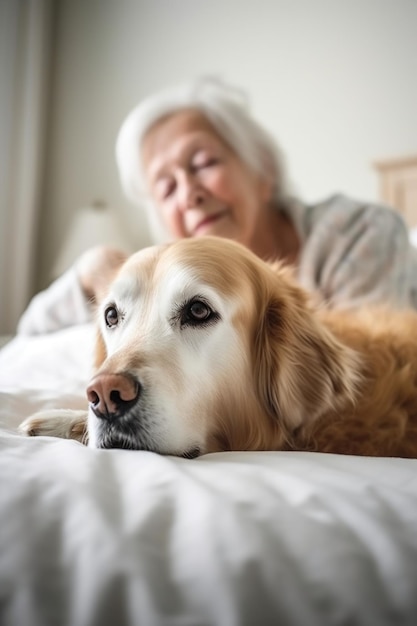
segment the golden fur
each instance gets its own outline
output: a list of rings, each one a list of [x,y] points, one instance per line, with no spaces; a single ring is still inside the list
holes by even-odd
[[[134,255],[124,265],[117,280],[123,280],[124,290],[131,280],[141,284],[144,325],[137,328],[135,341],[109,354],[108,341],[101,326],[97,347],[97,374],[131,372],[145,364],[149,368],[153,358],[166,359],[166,377],[172,379],[172,404],[177,403],[175,389],[187,390],[193,386],[171,352],[164,354],[164,344],[149,339],[145,328],[152,329],[153,298],[169,268],[191,273],[199,285],[208,285],[230,315],[230,324],[239,346],[237,351],[219,355],[219,372],[206,372],[210,394],[202,398],[203,386],[195,391],[193,416],[184,416],[188,427],[204,434],[204,445],[198,446],[201,452],[232,450],[297,450],[360,455],[417,457],[417,312],[380,310],[348,311],[331,310],[313,305],[309,297],[297,284],[289,270],[279,265],[268,265],[239,244],[226,240],[207,237],[181,241]],[[157,451],[178,454],[187,453],[186,444],[171,449],[154,445]],[[198,345],[202,332],[196,329],[191,340]],[[204,330],[207,343],[216,330]],[[179,333],[178,342],[184,341],[183,334]]]

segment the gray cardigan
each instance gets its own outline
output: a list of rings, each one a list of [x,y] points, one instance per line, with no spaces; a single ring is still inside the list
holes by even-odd
[[[307,290],[318,293],[328,306],[350,308],[371,304],[386,303],[396,307],[412,306],[417,309],[417,249],[409,243],[409,232],[400,214],[389,208],[357,201],[342,195],[335,195],[318,204],[307,206],[295,202],[288,213],[295,225],[302,242],[302,249],[298,266],[298,280]]]

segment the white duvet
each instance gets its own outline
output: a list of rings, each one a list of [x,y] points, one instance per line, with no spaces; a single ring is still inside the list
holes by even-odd
[[[374,626],[417,625],[417,460],[365,458],[307,453],[230,453],[207,455],[192,461],[145,452],[91,450],[76,442],[47,438],[24,438],[16,434],[16,427],[23,418],[42,407],[84,407],[84,387],[89,375],[92,340],[89,325],[35,338],[16,338],[0,352],[0,624],[5,626],[210,625],[274,625],[315,626],[368,624]]]

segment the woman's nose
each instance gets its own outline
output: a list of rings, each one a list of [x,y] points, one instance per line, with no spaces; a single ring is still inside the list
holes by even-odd
[[[191,175],[186,175],[181,179],[179,199],[179,208],[184,211],[192,208],[201,206],[205,200],[205,191],[199,182]]]

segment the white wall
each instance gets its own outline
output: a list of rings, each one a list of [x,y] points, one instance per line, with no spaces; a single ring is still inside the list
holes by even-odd
[[[40,248],[41,285],[50,279],[50,269],[74,209],[95,199],[103,199],[119,208],[125,218],[132,210],[121,195],[114,160],[114,142],[121,120],[142,97],[155,90],[202,73],[218,74],[250,91],[254,112],[274,134],[286,152],[291,176],[299,193],[308,201],[339,191],[371,200],[377,199],[377,179],[371,163],[376,159],[417,153],[417,1],[411,0],[59,0],[48,158]],[[145,224],[138,220],[135,235],[138,248],[148,242]]]

